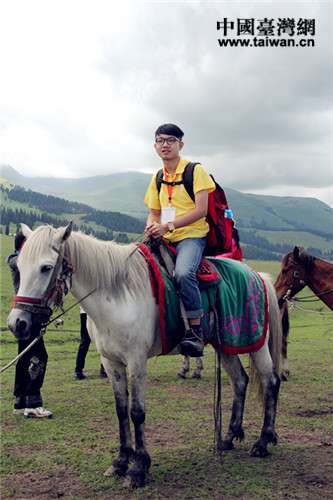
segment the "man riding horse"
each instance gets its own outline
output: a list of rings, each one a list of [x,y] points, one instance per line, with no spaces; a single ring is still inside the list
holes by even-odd
[[[146,234],[155,238],[166,237],[178,253],[175,265],[175,279],[183,302],[190,327],[180,345],[181,354],[197,357],[203,355],[203,333],[200,325],[203,312],[200,292],[196,278],[196,274],[206,243],[206,236],[209,230],[209,226],[205,219],[208,203],[208,193],[214,191],[215,183],[202,165],[197,164],[194,173],[194,180],[193,184],[195,198],[194,202],[187,193],[181,181],[183,173],[188,161],[180,157],[180,152],[184,145],[182,139],[184,134],[178,126],[171,124],[163,124],[155,131],[155,149],[163,162],[163,179],[160,192],[158,192],[156,181],[157,172],[153,175],[144,200],[150,209],[145,230]]]

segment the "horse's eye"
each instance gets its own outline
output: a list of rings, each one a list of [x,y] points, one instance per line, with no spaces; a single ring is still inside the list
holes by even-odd
[[[46,273],[52,270],[53,267],[50,265],[46,265],[42,267],[41,270],[42,273]]]

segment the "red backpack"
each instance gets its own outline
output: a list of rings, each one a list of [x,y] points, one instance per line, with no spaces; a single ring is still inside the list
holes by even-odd
[[[206,219],[209,225],[209,230],[207,237],[206,247],[203,254],[213,256],[222,254],[231,251],[232,243],[232,232],[234,224],[231,211],[229,209],[224,190],[214,180],[213,176],[211,176],[215,184],[216,188],[213,192],[209,193],[208,200],[208,207]],[[185,167],[181,181],[173,182],[168,182],[163,179],[163,169],[159,170],[156,177],[156,185],[159,193],[162,183],[172,185],[184,184],[185,190],[194,202],[195,198],[193,187],[193,181],[194,169],[197,163],[188,163]]]

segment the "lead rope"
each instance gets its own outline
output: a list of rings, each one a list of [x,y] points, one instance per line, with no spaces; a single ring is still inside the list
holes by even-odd
[[[221,402],[222,398],[221,355],[221,344],[219,334],[219,319],[218,310],[221,310],[220,299],[217,286],[214,286],[215,300],[216,307],[212,302],[209,294],[209,290],[207,290],[207,295],[209,300],[210,308],[213,313],[213,320],[215,327],[216,354],[215,361],[215,371],[216,375],[214,389],[214,420],[215,424],[214,433],[214,448],[222,458],[222,407]],[[161,257],[163,258],[165,266],[173,281],[174,281],[173,276],[174,264],[164,244],[159,246]],[[179,296],[180,308],[186,331],[190,329],[184,305],[179,293],[177,292]],[[195,335],[195,333],[191,328],[191,332]]]
[[[332,312],[323,311],[319,311],[311,310],[300,307],[296,305],[295,301],[296,299],[294,298],[286,300],[290,303],[290,305],[289,310],[292,311],[295,309],[305,312],[322,315],[331,315],[333,314],[333,310]],[[319,298],[318,300],[320,300]]]
[[[6,370],[22,357],[30,350],[32,346],[38,342],[46,332],[46,327],[62,316],[85,299],[86,298],[96,291],[96,289],[95,289],[89,293],[74,304],[46,324],[44,328],[42,328],[39,334],[26,348],[9,363],[0,370],[0,374],[4,372]]]

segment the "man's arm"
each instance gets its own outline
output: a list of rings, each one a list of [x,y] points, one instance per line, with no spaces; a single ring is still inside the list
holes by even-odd
[[[208,201],[208,190],[201,190],[195,194],[195,208],[186,214],[172,221],[176,229],[189,225],[206,216],[207,215]],[[160,210],[151,210],[151,211],[148,217],[146,226],[145,233],[154,237],[155,238],[161,237],[168,232],[168,228],[167,224],[159,224]],[[158,218],[156,218],[157,211],[158,213]],[[154,217],[153,213],[155,213],[155,218]]]
[[[158,224],[160,220],[161,212],[161,210],[154,209],[150,209],[150,212],[147,218],[145,232],[147,235],[150,234],[149,231],[153,224],[157,223]]]

